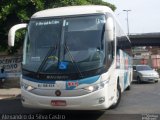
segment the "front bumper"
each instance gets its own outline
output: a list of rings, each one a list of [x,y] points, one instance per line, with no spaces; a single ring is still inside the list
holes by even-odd
[[[21,89],[22,99],[22,103],[24,107],[36,108],[51,109],[75,110],[95,110],[106,109],[110,107],[109,103],[108,102],[108,95],[107,91],[108,87],[107,84],[104,88],[93,92],[85,95],[72,97],[65,97],[41,96],[31,93],[23,89]],[[51,103],[52,100],[61,100],[66,101],[67,106],[53,106]],[[105,101],[101,103],[100,104],[100,99],[105,99]]]
[[[160,78],[156,77],[141,77],[141,81],[152,82],[159,81],[160,79]]]

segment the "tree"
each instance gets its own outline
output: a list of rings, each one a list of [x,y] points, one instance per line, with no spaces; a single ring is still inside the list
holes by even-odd
[[[9,53],[15,53],[22,45],[23,41],[22,39],[25,31],[17,32],[16,37],[16,42],[14,47],[10,48],[9,49],[7,44],[8,32],[10,28],[10,27],[16,24],[23,22],[28,22],[30,17],[36,12],[44,9],[51,8],[66,6],[81,5],[93,4],[98,5],[103,5],[111,7],[112,10],[115,10],[116,8],[115,6],[109,3],[105,2],[104,2],[101,0],[1,0],[0,3],[0,51],[3,51],[8,50]]]

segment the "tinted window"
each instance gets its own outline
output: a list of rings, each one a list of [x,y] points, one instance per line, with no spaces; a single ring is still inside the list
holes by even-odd
[[[149,66],[137,66],[136,69],[138,71],[142,71],[151,70],[153,69]]]

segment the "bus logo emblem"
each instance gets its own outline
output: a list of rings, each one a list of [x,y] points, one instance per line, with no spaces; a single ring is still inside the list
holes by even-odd
[[[61,91],[60,90],[56,90],[55,93],[56,96],[60,96],[61,95]]]

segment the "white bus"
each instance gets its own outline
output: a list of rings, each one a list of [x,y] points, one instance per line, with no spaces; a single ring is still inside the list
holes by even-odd
[[[15,33],[18,29],[27,28],[24,44],[22,68],[21,87],[21,91],[22,103],[24,107],[47,109],[88,110],[98,110],[102,109],[115,108],[120,103],[121,94],[125,89],[129,89],[132,81],[132,70],[131,43],[120,27],[112,10],[105,6],[94,6],[90,5],[88,6],[75,6],[56,8],[44,10],[36,13],[32,16],[28,24],[19,24],[12,27],[9,32],[9,45],[14,46]]]

